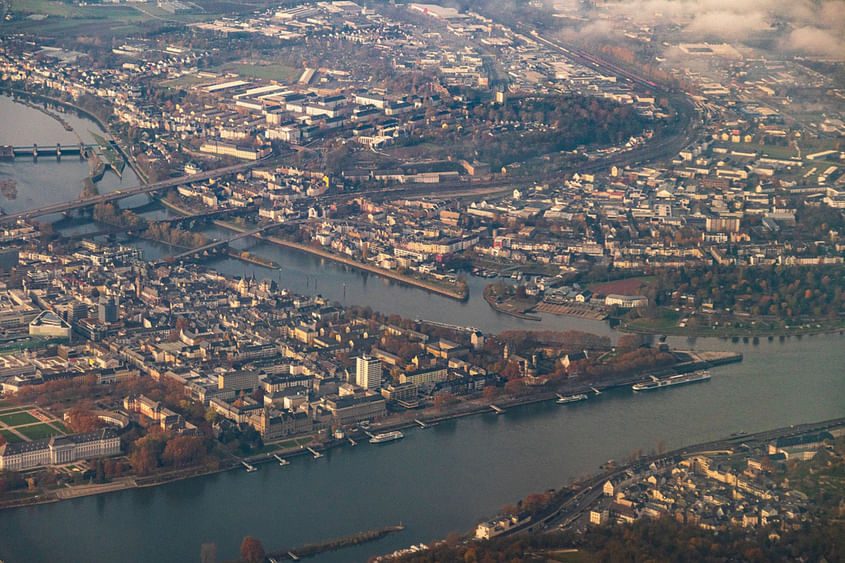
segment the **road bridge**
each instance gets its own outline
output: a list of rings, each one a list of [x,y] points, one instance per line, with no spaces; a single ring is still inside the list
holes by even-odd
[[[172,255],[155,262],[153,266],[158,266],[178,261],[182,259],[201,255],[206,252],[210,251],[223,246],[240,239],[258,235],[271,229],[282,225],[285,223],[272,223],[248,231],[240,232],[228,238],[214,241],[200,247],[187,250],[178,254]]]
[[[58,142],[54,144],[39,144],[35,143],[31,145],[19,146],[4,145],[0,147],[0,160],[13,160],[18,157],[32,156],[35,160],[40,156],[55,156],[58,160],[64,155],[78,155],[82,160],[89,150],[98,147],[98,145],[81,143],[75,144],[67,144],[63,145]]]
[[[204,220],[227,216],[236,216],[243,215],[255,212],[255,207],[251,205],[246,207],[233,209],[229,208],[219,209],[210,211],[170,217],[160,219],[154,222],[163,223],[167,223],[171,224],[188,222],[196,220]]]
[[[20,219],[26,219],[88,207],[101,203],[106,203],[141,194],[149,193],[191,183],[204,181],[214,178],[245,171],[265,163],[263,160],[258,160],[220,168],[196,174],[183,176],[149,184],[143,184],[127,189],[100,195],[47,205],[40,207],[0,216],[0,223],[14,222]]]

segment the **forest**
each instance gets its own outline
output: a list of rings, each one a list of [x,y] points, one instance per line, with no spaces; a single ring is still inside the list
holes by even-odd
[[[667,269],[657,273],[657,289],[655,294],[657,305],[677,307],[693,299],[696,306],[747,314],[782,320],[798,319],[808,317],[834,319],[840,315],[845,304],[841,281],[845,275],[845,264],[833,264],[810,267],[773,265],[753,267],[729,266],[717,266],[693,269]]]
[[[630,137],[640,135],[647,126],[646,121],[635,113],[632,108],[604,99],[567,94],[562,95],[512,99],[503,104],[469,103],[466,111],[467,121],[460,126],[426,130],[421,136],[407,140],[406,144],[431,145],[456,159],[478,160],[489,163],[494,171],[517,162],[524,162],[548,154],[574,150],[579,146],[624,144]]]

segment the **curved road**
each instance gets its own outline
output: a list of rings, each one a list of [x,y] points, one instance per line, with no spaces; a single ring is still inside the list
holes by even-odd
[[[580,64],[619,76],[625,79],[653,89],[670,98],[677,112],[677,120],[673,133],[658,138],[640,148],[614,154],[576,165],[571,172],[589,173],[615,166],[634,166],[670,158],[687,146],[697,137],[699,124],[694,103],[687,95],[673,92],[668,88],[649,81],[629,71],[578,50],[544,38],[532,30],[526,33],[548,47],[554,49]],[[483,196],[503,192],[516,184],[549,180],[545,178],[523,179],[499,178],[491,181],[473,183],[461,182],[444,182],[436,184],[410,184],[382,189],[367,189],[345,194],[317,197],[316,201],[336,200],[364,196],[376,198],[439,195],[457,197],[469,195]],[[77,209],[193,182],[205,180],[247,170],[266,162],[259,160],[145,185],[141,185],[125,190],[67,202],[54,204],[1,216],[0,223],[9,222]]]
[[[545,510],[538,518],[507,531],[500,535],[510,535],[542,529],[548,529],[561,524],[565,526],[572,522],[591,506],[594,501],[602,495],[602,487],[607,480],[616,478],[629,470],[636,471],[653,463],[662,465],[676,458],[684,458],[703,453],[724,450],[733,450],[740,446],[752,443],[760,445],[782,438],[801,435],[828,430],[845,424],[845,417],[820,422],[803,424],[750,434],[745,434],[680,448],[667,453],[642,457],[630,464],[619,467],[609,472],[605,472],[580,483],[581,487],[577,492],[564,498],[555,505]]]

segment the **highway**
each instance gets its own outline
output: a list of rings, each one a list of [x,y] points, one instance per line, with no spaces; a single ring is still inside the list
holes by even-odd
[[[845,417],[831,420],[797,425],[750,434],[739,434],[727,438],[680,448],[666,453],[640,457],[632,463],[615,468],[611,471],[602,473],[580,483],[581,488],[562,499],[556,504],[548,508],[537,518],[509,530],[501,535],[510,535],[546,529],[551,530],[561,526],[566,527],[587,511],[602,494],[602,487],[606,481],[620,476],[629,470],[644,475],[643,468],[655,462],[658,466],[674,460],[714,451],[735,451],[751,444],[759,446],[782,438],[803,435],[828,430],[845,424]]]
[[[197,174],[183,176],[149,184],[143,184],[131,188],[110,193],[53,204],[0,216],[0,223],[14,222],[20,219],[26,219],[63,212],[118,200],[140,194],[148,193],[181,185],[199,182],[235,173],[242,172],[266,163],[262,160],[258,160],[226,167],[219,168]]]

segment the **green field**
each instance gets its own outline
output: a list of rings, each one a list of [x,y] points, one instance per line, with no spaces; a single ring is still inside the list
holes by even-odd
[[[11,0],[11,12],[16,18],[7,22],[0,22],[0,33],[14,29],[15,32],[31,32],[47,36],[67,34],[101,37],[115,35],[126,35],[138,32],[138,25],[147,22],[181,22],[188,23],[209,19],[212,15],[205,13],[174,15],[152,5],[142,4],[135,6],[112,4],[103,4],[83,6],[52,0]],[[48,16],[42,19],[31,19],[29,15]]]
[[[0,434],[5,438],[8,443],[16,443],[24,441],[15,434],[7,430],[0,430]]]
[[[246,63],[234,63],[223,65],[220,69],[233,72],[241,76],[249,78],[254,78],[284,82],[290,82],[296,80],[301,73],[301,69],[295,68],[282,63],[254,64]]]
[[[12,414],[0,415],[0,421],[9,426],[13,427],[25,424],[35,423],[39,421],[38,419],[27,412],[20,412]]]
[[[187,75],[178,78],[170,79],[161,82],[162,86],[173,88],[187,88],[199,84],[213,82],[213,79],[200,77],[196,75]]]
[[[311,442],[311,437],[304,437],[293,440],[289,440],[275,445],[276,449],[286,449],[303,446]]]
[[[63,435],[63,434],[46,423],[30,426],[15,429],[19,432],[32,440],[36,440],[49,437],[55,435]]]
[[[13,407],[11,408],[7,408],[0,410],[0,415],[4,415],[12,413],[19,412],[26,410],[25,407]]]

